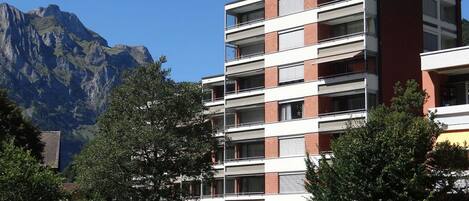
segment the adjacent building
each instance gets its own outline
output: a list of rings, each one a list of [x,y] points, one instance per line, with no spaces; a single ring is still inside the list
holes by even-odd
[[[396,82],[412,79],[422,82],[420,53],[424,52],[456,47],[460,44],[460,0],[425,0],[421,1],[395,0],[238,0],[225,4],[225,44],[226,48],[224,74],[202,78],[202,83],[207,96],[204,102],[208,109],[214,128],[215,136],[220,139],[220,145],[213,155],[214,168],[216,169],[214,181],[188,186],[194,196],[201,196],[202,200],[255,200],[278,201],[305,200],[308,195],[303,187],[305,175],[305,152],[318,160],[321,153],[329,153],[331,141],[341,135],[349,121],[359,123],[365,120],[369,109],[378,103],[388,103],[393,94],[393,87]]]
[[[438,137],[438,142],[450,141],[451,143],[458,144],[462,146],[469,146],[469,46],[457,48],[424,53],[421,55],[422,67],[422,71],[423,86],[429,95],[429,100],[425,105],[424,112],[434,112],[436,116],[436,120],[444,124],[445,132]]]
[[[43,165],[48,167],[54,170],[58,171],[60,162],[59,158],[60,152],[60,146],[61,132],[59,131],[42,131],[40,137],[41,141],[44,145],[44,149],[42,154],[43,158]]]

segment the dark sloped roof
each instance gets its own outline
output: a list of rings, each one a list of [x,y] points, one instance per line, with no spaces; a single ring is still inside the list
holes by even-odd
[[[51,168],[58,169],[59,165],[60,140],[61,135],[60,131],[43,131],[41,134],[41,140],[44,144],[44,148],[43,155],[44,165],[45,165]]]

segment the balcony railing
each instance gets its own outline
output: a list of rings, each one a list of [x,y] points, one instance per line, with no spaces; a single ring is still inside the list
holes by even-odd
[[[320,113],[319,116],[335,116],[345,114],[351,113],[362,112],[366,111],[366,109],[364,108],[360,109],[347,110],[331,112],[324,113]]]
[[[212,102],[219,101],[224,99],[224,97],[215,97],[217,98],[209,99],[205,99],[204,98],[203,103],[207,103]]]
[[[235,91],[228,91],[227,90],[226,95],[234,94],[237,94],[247,92],[255,91],[260,90],[266,88],[263,86],[258,86],[260,87],[255,87],[243,89]]]
[[[321,3],[318,4],[318,7],[321,7],[329,5],[335,4],[346,1],[350,1],[348,0],[332,0],[330,1],[329,1]]]
[[[232,197],[237,196],[235,197],[242,196],[247,196],[262,195],[266,193],[264,192],[239,192],[235,193],[226,193],[225,196],[230,196]]]
[[[264,51],[260,52],[251,54],[241,55],[237,57],[231,58],[226,58],[225,61],[228,62],[236,61],[240,60],[245,59],[256,57],[264,55],[266,53]]]
[[[365,34],[365,32],[357,32],[355,33],[347,34],[339,36],[323,39],[322,39],[318,41],[319,43],[330,42],[340,40],[347,38],[349,38]]]
[[[262,121],[251,122],[236,124],[226,125],[226,129],[234,128],[245,127],[251,127],[255,126],[262,125],[264,124],[264,120]]]
[[[228,162],[243,161],[254,160],[258,160],[263,159],[266,157],[264,156],[253,156],[251,157],[236,158],[226,159],[225,162]]]
[[[230,25],[225,28],[225,30],[229,30],[245,26],[258,23],[263,21],[266,19],[262,18],[258,18],[260,19],[256,19],[240,23],[235,23],[237,24]]]

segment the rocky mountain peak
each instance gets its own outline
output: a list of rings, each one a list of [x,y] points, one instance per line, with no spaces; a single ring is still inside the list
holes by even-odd
[[[3,23],[5,26],[5,23],[24,23],[25,19],[25,17],[23,13],[21,11],[14,7],[6,3],[1,3],[0,6],[0,23]]]
[[[45,7],[41,7],[35,10],[29,12],[30,14],[34,14],[39,16],[42,17],[52,16],[56,17],[60,17],[65,14],[70,14],[68,13],[62,12],[59,7],[59,6],[52,4],[48,6],[44,8]]]
[[[43,130],[60,130],[63,134],[63,147],[61,159],[62,165],[66,165],[71,155],[79,151],[83,137],[82,131],[95,124],[97,116],[103,111],[106,106],[107,98],[113,87],[120,83],[122,73],[132,68],[154,62],[146,47],[138,46],[119,45],[114,47],[109,47],[105,39],[85,26],[75,14],[63,11],[56,5],[51,5],[25,13],[3,2],[0,6],[0,88],[9,89],[9,96],[25,109],[25,113]]]

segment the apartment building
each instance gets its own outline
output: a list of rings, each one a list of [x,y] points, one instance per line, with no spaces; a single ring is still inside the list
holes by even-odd
[[[423,87],[429,95],[429,100],[425,105],[424,111],[429,112],[434,112],[436,116],[436,120],[444,124],[445,132],[438,138],[438,142],[450,141],[451,143],[458,144],[462,146],[469,146],[469,46],[456,48],[425,53],[421,54]]]
[[[206,95],[207,113],[211,115],[216,137],[220,139],[220,145],[213,155],[215,173],[213,181],[204,181],[188,187],[195,196],[201,196],[202,200],[255,200],[278,201],[305,200],[308,195],[303,187],[306,168],[304,160],[306,151],[317,161],[322,153],[329,154],[331,141],[341,135],[349,121],[359,123],[365,121],[367,112],[372,106],[392,99],[394,82],[415,79],[421,83],[420,52],[456,47],[460,42],[460,0],[395,0],[391,1],[383,0],[237,0],[225,4],[225,44],[226,48],[224,74],[202,78],[202,82]]]

